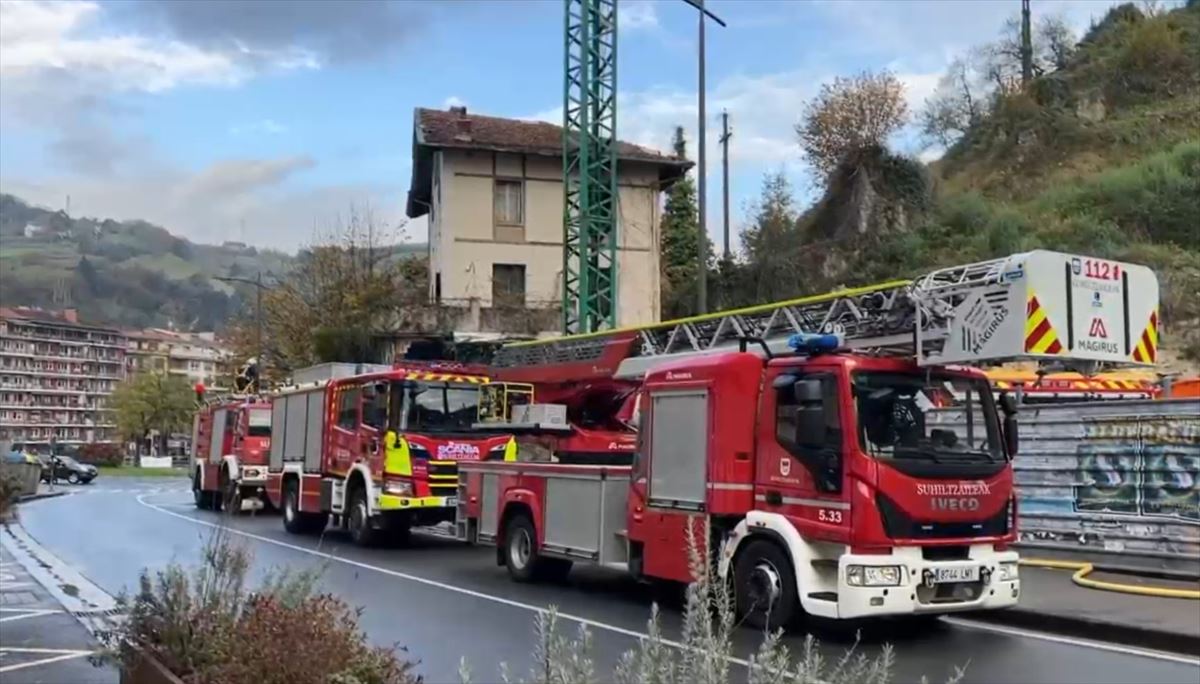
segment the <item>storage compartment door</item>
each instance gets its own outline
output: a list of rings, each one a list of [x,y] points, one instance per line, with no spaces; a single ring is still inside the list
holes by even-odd
[[[648,461],[650,474],[649,505],[661,507],[702,510],[706,501],[708,436],[709,426],[708,390],[703,389],[659,392],[651,395],[650,451]]]
[[[217,464],[221,462],[223,455],[223,450],[225,442],[225,435],[227,419],[227,411],[223,409],[214,411],[213,416],[211,436],[209,448],[209,463],[213,464]]]
[[[303,396],[306,403],[306,414],[305,445],[303,450],[304,468],[305,472],[320,472],[324,433],[323,429],[325,417],[324,404],[325,391],[321,390],[311,392]],[[302,405],[301,410],[305,410]]]
[[[286,397],[280,397],[272,403],[271,433],[272,437],[270,447],[268,465],[269,470],[275,472],[282,470],[286,440],[285,420],[287,401]]]

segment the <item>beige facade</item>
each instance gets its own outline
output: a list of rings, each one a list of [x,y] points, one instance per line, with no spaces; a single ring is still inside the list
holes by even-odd
[[[528,308],[556,307],[561,303],[563,259],[563,192],[561,160],[542,156],[484,150],[447,149],[434,152],[430,230],[431,295],[448,304],[476,302],[483,308],[521,299]],[[658,171],[652,164],[631,162],[621,165],[619,182],[618,253],[618,324],[623,326],[659,321],[659,257],[657,248],[660,213]],[[523,270],[523,293],[513,292],[513,284]]]
[[[551,334],[560,332],[563,282],[563,224],[564,206],[562,128],[545,122],[509,119],[469,113],[462,106],[445,110],[417,109],[414,113],[413,172],[407,210],[409,217],[428,216],[430,292],[444,330],[458,333]],[[624,142],[617,142],[617,180],[619,199],[617,222],[616,316],[619,327],[650,323],[660,319],[659,234],[662,192],[691,168],[691,162]]]

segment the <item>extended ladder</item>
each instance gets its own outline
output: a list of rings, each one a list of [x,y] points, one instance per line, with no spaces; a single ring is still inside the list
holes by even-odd
[[[936,270],[911,281],[903,280],[637,327],[539,341],[508,344],[498,352],[492,366],[503,368],[581,364],[597,358],[614,344],[629,344],[618,374],[633,377],[665,358],[730,350],[744,337],[762,338],[773,352],[783,352],[791,335],[833,333],[842,337],[844,346],[876,354],[909,356],[921,365],[954,364],[978,365],[1029,358],[1074,362],[1148,365],[1155,355],[1138,350],[1157,345],[1158,281],[1146,267],[1039,250],[987,261]]]

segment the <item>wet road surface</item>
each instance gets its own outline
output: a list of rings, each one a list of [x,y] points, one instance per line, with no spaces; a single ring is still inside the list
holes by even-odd
[[[363,609],[362,625],[375,643],[406,646],[429,682],[456,681],[460,658],[466,657],[477,681],[498,680],[498,664],[505,661],[515,673],[528,669],[535,612],[554,605],[565,618],[590,624],[598,670],[605,673],[644,631],[652,600],[666,600],[663,619],[667,635],[676,636],[679,617],[671,596],[659,595],[615,572],[575,569],[564,584],[521,585],[511,582],[489,547],[467,547],[447,539],[417,533],[408,549],[360,549],[333,531],[320,538],[288,535],[276,515],[233,517],[193,509],[187,481],[113,480],[79,488],[77,493],[24,506],[22,524],[44,546],[113,595],[135,585],[140,569],[159,570],[171,562],[195,563],[201,545],[217,526],[227,523],[254,551],[256,573],[282,566],[322,570],[322,588]],[[1200,684],[1200,665],[1181,657],[1143,653],[1114,644],[1097,644],[1049,635],[997,628],[955,619],[922,630],[903,625],[884,626],[863,635],[863,650],[872,655],[882,643],[891,643],[897,652],[897,681],[944,681],[958,665],[967,668],[963,682]],[[829,656],[839,656],[851,638],[825,633],[819,635]],[[744,657],[758,644],[758,634],[745,628],[738,633],[737,655]],[[794,652],[802,647],[804,634],[791,634],[786,641]],[[574,631],[574,621],[563,626]]]

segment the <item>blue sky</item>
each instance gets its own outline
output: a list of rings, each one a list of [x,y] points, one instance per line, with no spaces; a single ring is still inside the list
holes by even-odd
[[[35,2],[1,0],[0,5],[0,190],[58,209],[70,198],[72,215],[148,219],[199,242],[238,240],[293,251],[354,206],[369,206],[380,221],[400,224],[409,180],[413,108],[463,104],[476,113],[559,121],[562,93],[562,3],[558,0],[480,0],[442,3],[302,0]],[[709,6],[730,25],[708,28],[708,104],[712,137],[722,108],[729,109],[734,132],[731,150],[735,232],[767,171],[782,169],[793,179],[801,202],[812,197],[811,181],[792,131],[804,104],[824,82],[865,69],[891,69],[902,79],[914,110],[932,92],[949,59],[997,35],[1004,20],[1019,11],[1019,0],[710,0]],[[680,0],[620,0],[619,137],[665,149],[675,123],[696,130],[696,12]],[[1110,0],[1033,0],[1034,13],[1059,14],[1080,31],[1115,3]],[[719,150],[709,137],[710,233],[719,233]],[[925,154],[911,130],[893,141],[901,150]],[[408,240],[423,240],[426,228],[419,220],[404,228]]]

